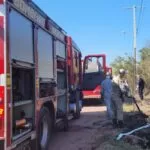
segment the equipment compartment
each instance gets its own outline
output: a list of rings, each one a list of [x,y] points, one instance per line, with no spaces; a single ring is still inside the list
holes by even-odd
[[[65,61],[66,63],[65,59],[62,58],[58,56],[57,59],[57,117],[60,118],[65,116],[67,112],[67,101],[66,103],[67,99],[67,83],[66,68]]]
[[[25,134],[31,131],[33,127],[34,119],[34,79],[34,72],[33,68],[13,67],[12,68],[12,92],[13,116],[13,138],[11,139],[15,140],[19,138]]]

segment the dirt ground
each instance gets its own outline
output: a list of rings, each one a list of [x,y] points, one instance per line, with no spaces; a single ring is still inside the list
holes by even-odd
[[[69,131],[67,132],[62,132],[56,133],[56,134],[53,138],[53,140],[50,145],[50,150],[80,150],[84,149],[87,150],[91,150],[96,137],[97,132],[97,128],[93,125],[96,121],[101,121],[105,120],[105,112],[106,108],[103,106],[96,106],[94,107],[84,107],[82,111],[81,118],[77,120],[74,120],[70,121],[69,126]]]
[[[106,120],[106,110],[105,106],[100,105],[102,106],[85,106],[82,111],[80,120],[73,120],[69,122],[70,127],[68,132],[56,132],[50,144],[50,149],[48,150],[130,150],[134,149],[138,150],[142,150],[142,148],[138,146],[133,146],[130,144],[126,143],[123,141],[119,141],[119,142],[115,140],[117,135],[123,130],[119,129],[116,129],[112,128],[111,121]],[[150,112],[148,108],[150,108],[150,104],[147,100],[146,102],[140,103],[140,105],[143,111],[145,109],[148,113]],[[131,106],[130,104],[128,109],[128,104],[125,109],[127,109],[127,113],[132,111],[132,104]],[[126,118],[128,122],[130,122],[128,119],[130,118]],[[132,122],[134,122],[133,120],[132,118]]]

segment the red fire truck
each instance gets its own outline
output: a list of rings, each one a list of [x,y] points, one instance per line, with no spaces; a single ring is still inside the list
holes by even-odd
[[[68,67],[68,82],[70,98],[69,97],[70,104],[70,108],[72,112],[73,110],[73,115],[75,118],[79,118],[80,117],[80,113],[82,106],[82,92],[81,88],[82,80],[82,62],[81,57],[82,59],[82,55],[80,51],[80,50],[77,45],[72,39],[71,37],[67,37],[67,43],[68,59],[68,63],[67,61]]]
[[[63,29],[60,27],[50,18],[35,4],[30,0],[0,0],[0,150],[18,150],[31,149],[48,150],[49,144],[53,129],[57,125],[63,124],[63,128],[67,130],[68,120],[68,116],[71,115],[77,118],[80,116],[81,104],[79,103],[81,92],[80,88],[81,80],[81,52],[77,46],[70,37],[67,37]]]
[[[101,98],[101,87],[100,85],[103,80],[104,80],[106,72],[107,72],[106,63],[106,56],[104,54],[100,54],[98,55],[91,55],[85,56],[83,63],[83,84],[82,82],[83,96],[84,100],[88,100],[88,99],[92,100],[96,99],[100,100]]]

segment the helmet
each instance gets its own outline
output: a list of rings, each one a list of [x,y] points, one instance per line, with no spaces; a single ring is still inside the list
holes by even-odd
[[[112,79],[111,78],[111,73],[109,72],[106,73],[106,78]]]
[[[125,74],[127,72],[123,69],[120,69],[119,72],[121,74]]]
[[[110,72],[106,72],[106,76],[110,76],[111,75]]]

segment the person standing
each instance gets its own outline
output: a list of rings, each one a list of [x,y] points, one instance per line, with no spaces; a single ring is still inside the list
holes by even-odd
[[[124,127],[123,116],[123,103],[126,96],[127,95],[129,95],[129,90],[126,89],[129,89],[126,78],[126,71],[124,69],[120,69],[119,72],[118,76],[114,77],[113,81],[112,82],[112,102],[113,118],[113,123],[114,127],[124,128],[122,127]]]
[[[104,99],[104,102],[107,108],[107,116],[109,120],[112,119],[113,115],[112,108],[111,103],[112,105],[111,100],[111,96],[112,88],[112,84],[111,77],[109,73],[107,73],[106,76],[105,80],[101,83],[102,91],[102,95]]]
[[[124,97],[128,97],[131,96],[130,88],[129,87],[126,76],[127,72],[126,70],[122,69],[120,69],[119,72],[119,74],[115,77],[114,78],[116,84],[118,84],[122,92]]]
[[[112,119],[113,117],[113,125],[116,129],[116,127],[123,128],[124,125],[123,120],[123,103],[124,99],[123,94],[121,90],[119,85],[114,81],[112,81],[112,93],[111,98],[112,106],[113,114]]]
[[[144,98],[143,93],[145,85],[145,82],[143,78],[138,75],[138,82],[137,87],[139,96],[142,101]]]

